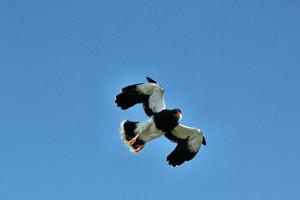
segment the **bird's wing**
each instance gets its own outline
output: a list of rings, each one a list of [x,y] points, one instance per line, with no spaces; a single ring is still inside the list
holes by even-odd
[[[199,150],[202,144],[206,146],[206,141],[200,130],[195,128],[188,127],[181,124],[180,124],[174,128],[171,132],[164,134],[166,137],[172,141],[177,143],[177,145],[175,149],[168,155],[167,159],[168,163],[174,167],[177,165],[181,165],[183,162],[191,160],[197,153]]]
[[[116,96],[116,100],[115,101],[120,108],[125,110],[139,103],[143,103],[143,107],[146,114],[146,115],[151,116],[155,113],[159,112],[164,109],[166,108],[163,97],[164,89],[153,80],[152,79],[147,77],[148,82],[150,83],[143,83],[131,85],[128,86],[123,88],[121,93]]]

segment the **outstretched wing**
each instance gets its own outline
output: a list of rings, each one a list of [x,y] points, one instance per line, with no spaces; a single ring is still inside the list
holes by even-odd
[[[135,104],[142,103],[146,115],[151,116],[155,113],[159,112],[164,109],[166,108],[164,101],[163,95],[164,91],[162,87],[157,84],[154,80],[148,77],[147,76],[147,81],[148,79],[149,83],[143,83],[131,85],[128,86],[123,88],[121,93],[116,96],[116,100],[115,101],[120,108],[125,110],[135,105]]]
[[[171,166],[175,167],[176,165],[180,165],[184,162],[193,159],[199,150],[202,144],[206,146],[206,141],[200,130],[195,128],[188,127],[181,124],[180,124],[174,128],[171,132],[164,134],[168,139],[172,141],[177,143],[177,145],[175,149],[168,155],[167,160]]]

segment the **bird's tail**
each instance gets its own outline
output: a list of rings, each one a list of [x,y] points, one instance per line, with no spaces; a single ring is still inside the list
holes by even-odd
[[[139,152],[144,145],[145,143],[144,141],[138,138],[137,129],[139,122],[133,122],[128,120],[126,121],[122,121],[120,125],[120,132],[121,138],[124,143],[131,151],[136,153]]]

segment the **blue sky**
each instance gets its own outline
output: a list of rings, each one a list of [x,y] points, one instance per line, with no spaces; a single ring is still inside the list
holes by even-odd
[[[244,199],[300,199],[299,123],[300,103],[300,55],[300,3],[296,1],[219,1],[144,1],[77,1],[27,1],[1,0],[0,6],[0,199],[6,200],[101,199],[204,199],[208,200],[223,199],[237,200]],[[169,108],[179,107],[183,113],[182,123],[199,128],[204,132],[208,143],[193,160],[177,168],[169,167],[165,159],[175,146],[163,137],[149,143],[139,156],[132,154],[121,144],[118,131],[120,120],[128,119],[141,121],[147,119],[139,106],[123,112],[114,105],[114,97],[123,86],[144,81],[146,76],[150,76],[165,87],[165,100]]]

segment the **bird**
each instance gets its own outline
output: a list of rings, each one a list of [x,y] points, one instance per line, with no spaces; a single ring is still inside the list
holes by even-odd
[[[206,146],[206,140],[201,130],[197,128],[190,127],[179,123],[182,118],[182,113],[179,108],[171,109],[167,109],[164,99],[164,88],[151,78],[146,76],[148,82],[144,83],[139,83],[130,85],[123,88],[120,93],[116,95],[115,102],[122,110],[126,110],[131,107],[137,104],[142,104],[144,112],[148,116],[147,120],[141,122],[126,120],[121,121],[120,130],[121,139],[130,150],[135,153],[139,153],[145,146],[149,142],[163,135],[171,141],[177,144],[175,148],[167,157],[168,164],[174,167],[182,164],[186,161],[189,161],[195,157],[202,145]]]

